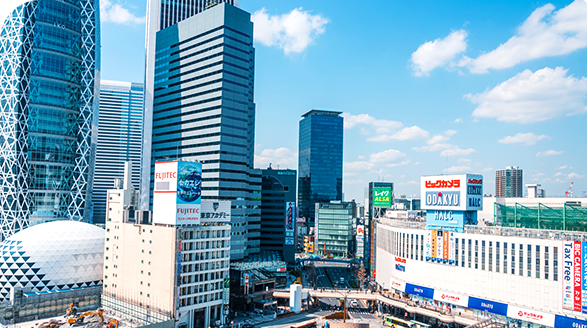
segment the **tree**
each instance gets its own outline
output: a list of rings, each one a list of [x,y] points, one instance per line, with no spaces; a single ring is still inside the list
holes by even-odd
[[[365,270],[363,262],[361,262],[360,266],[357,273],[357,279],[359,283],[359,290],[362,290],[366,277],[366,270]]]

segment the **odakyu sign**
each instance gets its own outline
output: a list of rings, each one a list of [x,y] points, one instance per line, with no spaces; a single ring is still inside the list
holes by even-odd
[[[482,210],[483,184],[483,179],[482,175],[463,174],[459,175],[448,175],[426,176],[421,177],[421,189],[422,209],[429,210],[477,211]]]

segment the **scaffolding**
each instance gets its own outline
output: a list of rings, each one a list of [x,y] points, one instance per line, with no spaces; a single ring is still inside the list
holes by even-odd
[[[510,205],[495,203],[494,216],[494,225],[505,227],[540,229],[566,231],[587,231],[587,207],[583,207],[579,204],[567,203],[550,206],[540,203],[532,206],[528,206],[517,203]]]

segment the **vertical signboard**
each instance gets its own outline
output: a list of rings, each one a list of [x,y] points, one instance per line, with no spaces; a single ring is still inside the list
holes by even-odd
[[[432,230],[431,233],[431,252],[430,257],[432,258],[436,258],[437,256],[437,236],[436,231]]]
[[[443,262],[448,262],[449,258],[450,240],[449,242],[450,233],[448,232],[444,232],[443,237],[443,246],[444,244],[442,259],[443,257]]]
[[[176,215],[177,224],[200,224],[201,191],[202,173],[202,163],[178,161],[177,182],[177,217]]]
[[[425,251],[425,256],[426,260],[430,259],[431,255],[431,236],[432,232],[431,230],[427,230],[426,232]]]
[[[200,224],[201,188],[201,184],[202,164],[195,162],[171,161],[173,162],[165,162],[155,163],[155,174],[153,204],[153,223],[173,225]]]
[[[443,236],[444,232],[442,231],[438,231],[436,232],[437,238],[437,243],[436,241],[437,246],[436,247],[437,249],[435,258],[438,260],[442,261],[442,259],[444,251],[445,246],[443,241]]]
[[[295,209],[295,202],[286,202],[286,206],[285,211],[286,216],[285,220],[286,232],[292,232],[294,231]]]
[[[582,243],[579,241],[575,241],[574,244],[573,259],[574,257],[573,270],[573,283],[574,295],[573,299],[574,311],[581,312],[582,308],[581,304],[582,298]]]
[[[583,240],[582,245],[582,313],[587,313],[587,242]]]
[[[387,207],[387,208],[391,207],[391,188],[387,187],[374,187],[373,190],[373,207]]]
[[[563,292],[563,309],[572,310],[574,309],[573,292],[574,294],[573,283],[573,249],[574,243],[571,241],[563,241],[563,268],[562,272]]]

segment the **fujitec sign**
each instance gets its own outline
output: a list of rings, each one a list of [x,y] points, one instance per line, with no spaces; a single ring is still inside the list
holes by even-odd
[[[153,223],[173,225],[177,225],[200,224],[202,164],[195,162],[172,161],[166,162],[155,163],[155,174],[153,204]]]

